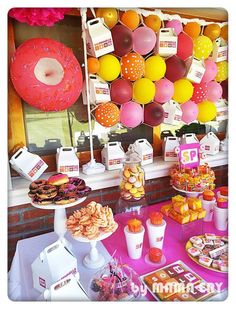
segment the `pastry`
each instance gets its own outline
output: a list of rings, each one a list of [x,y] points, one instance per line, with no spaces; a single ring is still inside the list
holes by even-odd
[[[162,213],[158,212],[153,212],[149,214],[149,217],[151,224],[156,225],[161,225],[163,221],[163,217]]]
[[[154,263],[159,263],[161,261],[162,255],[162,250],[158,248],[153,247],[151,248],[150,248],[148,252],[149,260]]]
[[[47,184],[45,185],[43,185],[38,188],[40,189],[38,189],[36,194],[38,198],[43,200],[44,199],[50,199],[54,198],[57,194],[57,187],[53,185]]]
[[[51,185],[59,186],[63,184],[68,183],[69,181],[68,175],[60,173],[56,173],[58,174],[55,174],[49,177],[48,182]]]
[[[128,219],[127,226],[128,224],[128,229],[130,232],[137,233],[141,231],[142,227],[142,222],[140,220],[136,219],[130,219],[129,221]]]
[[[203,219],[206,215],[206,210],[204,209],[197,209],[198,217],[198,219]]]
[[[172,207],[172,204],[167,204],[169,205],[164,205],[161,207],[161,211],[164,215],[169,216],[169,213]]]
[[[189,197],[188,199],[187,197],[187,202],[190,209],[195,210],[201,209],[202,208],[202,204],[201,199],[200,199],[193,197]]]
[[[204,191],[203,194],[203,199],[207,201],[211,201],[214,200],[215,196],[214,192],[211,190],[208,189]]]
[[[182,215],[188,211],[189,210],[188,205],[186,202],[178,201],[180,202],[174,202],[173,205],[174,210],[178,213]]]

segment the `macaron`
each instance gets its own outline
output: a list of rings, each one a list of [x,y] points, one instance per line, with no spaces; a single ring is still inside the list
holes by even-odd
[[[132,184],[128,182],[126,182],[124,186],[126,190],[130,190],[132,188]]]
[[[136,177],[132,176],[130,177],[129,178],[129,182],[131,183],[135,183],[136,181]]]
[[[136,181],[134,184],[135,189],[136,188],[140,188],[142,185],[143,184],[139,181]]]

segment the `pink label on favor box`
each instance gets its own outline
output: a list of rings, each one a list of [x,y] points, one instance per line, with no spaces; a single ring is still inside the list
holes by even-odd
[[[184,144],[179,146],[180,151],[179,152],[179,159],[181,167],[186,167],[191,168],[199,166],[200,162],[200,147],[199,143],[192,143],[190,144]]]

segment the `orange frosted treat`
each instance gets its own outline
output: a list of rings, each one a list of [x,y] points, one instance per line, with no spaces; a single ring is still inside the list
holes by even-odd
[[[176,212],[180,214],[183,214],[189,210],[188,204],[185,202],[175,202],[174,204],[173,202],[173,207]]]
[[[176,222],[179,214],[172,208],[169,213],[169,217],[175,220]]]
[[[179,195],[175,195],[177,196],[172,197],[172,203],[179,202],[186,202],[186,197]]]
[[[197,210],[198,214],[198,219],[201,219],[205,217],[206,215],[206,210],[204,209],[199,209]]]
[[[141,231],[142,226],[142,222],[140,220],[136,219],[131,219],[127,222],[129,231],[132,232],[137,233]]]
[[[228,196],[228,187],[226,186],[224,186],[219,189],[221,195],[226,196]]]
[[[193,210],[201,209],[202,207],[202,203],[200,199],[198,198],[193,197],[189,197],[187,200],[189,208]]]
[[[169,216],[169,213],[172,208],[172,204],[167,204],[169,205],[164,205],[161,207],[161,211],[164,215]]]
[[[190,222],[194,221],[198,219],[198,212],[197,211],[189,210],[190,218]]]
[[[182,215],[178,214],[176,221],[181,224],[185,224],[189,222],[190,220],[190,216],[189,212],[186,212],[186,213]]]
[[[205,190],[203,193],[203,199],[207,201],[212,201],[214,199],[215,195],[213,191],[211,190]]]
[[[151,222],[151,224],[156,225],[161,225],[163,220],[163,216],[162,213],[158,212],[152,212],[151,214],[150,212],[149,218]]]

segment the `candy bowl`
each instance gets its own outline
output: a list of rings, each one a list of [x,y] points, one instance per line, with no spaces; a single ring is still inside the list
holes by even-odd
[[[125,264],[121,264],[116,258],[106,265],[95,274],[91,280],[89,287],[89,296],[90,300],[95,301],[130,301],[139,300],[141,293],[141,283],[137,274],[132,268]]]

